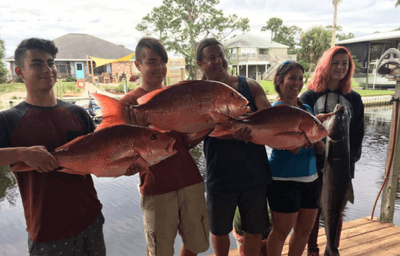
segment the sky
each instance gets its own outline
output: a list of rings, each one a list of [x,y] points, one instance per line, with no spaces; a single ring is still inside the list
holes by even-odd
[[[0,37],[5,43],[5,57],[13,56],[17,45],[24,39],[31,37],[37,37],[49,39],[54,39],[69,33],[82,33],[89,34],[119,45],[123,45],[129,49],[134,50],[138,41],[144,34],[136,30],[136,26],[146,14],[150,13],[153,8],[162,6],[162,0],[68,0],[8,0],[0,0]],[[235,14],[240,17],[249,19],[251,28],[250,33],[270,40],[270,31],[260,32],[261,28],[271,17],[277,17],[283,20],[283,25],[288,26],[296,25],[306,31],[316,26],[323,26],[332,25],[334,8],[331,0],[307,0],[303,1],[293,0],[221,0],[216,8],[222,10],[225,15]],[[395,9],[395,0],[342,0],[338,7],[338,23],[343,29],[342,33],[353,33],[356,37],[371,34],[377,31],[388,32],[400,27],[400,6]]]

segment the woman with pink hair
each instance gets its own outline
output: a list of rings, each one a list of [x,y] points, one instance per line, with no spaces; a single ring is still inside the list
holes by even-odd
[[[354,70],[354,65],[351,54],[347,48],[340,46],[336,46],[326,51],[321,58],[316,68],[315,73],[308,86],[308,90],[300,96],[301,100],[312,108],[315,114],[326,113],[332,112],[336,104],[344,105],[351,111],[350,134],[350,157],[351,177],[354,178],[355,163],[360,159],[361,153],[362,142],[364,134],[364,106],[360,95],[352,89],[352,77]],[[319,217],[322,210],[319,208],[316,220],[308,241],[308,256],[319,256],[319,251],[317,241],[319,226]],[[317,166],[319,177],[319,192],[322,188],[322,170],[324,163],[324,155],[317,155]],[[341,229],[342,229],[342,219],[341,217],[336,240],[336,245],[339,246]]]

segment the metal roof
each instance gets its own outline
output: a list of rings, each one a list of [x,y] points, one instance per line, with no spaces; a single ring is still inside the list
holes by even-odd
[[[384,43],[389,41],[387,40],[400,41],[400,31],[390,31],[392,32],[377,33],[369,35],[361,36],[362,37],[353,38],[341,41],[337,41],[337,44],[340,45],[350,44],[354,43],[367,42]]]
[[[264,49],[273,48],[289,48],[289,46],[274,42],[270,40],[266,40],[266,39],[249,34],[244,34],[235,37],[226,41],[224,45],[230,48],[242,47],[244,48],[248,47],[249,48],[266,48]]]

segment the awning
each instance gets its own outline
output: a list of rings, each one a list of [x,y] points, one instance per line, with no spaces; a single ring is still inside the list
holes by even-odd
[[[105,65],[111,63],[117,62],[130,61],[131,59],[135,54],[136,53],[132,53],[132,54],[122,57],[118,59],[108,59],[100,58],[89,56],[96,64],[96,67],[101,67],[99,66]]]

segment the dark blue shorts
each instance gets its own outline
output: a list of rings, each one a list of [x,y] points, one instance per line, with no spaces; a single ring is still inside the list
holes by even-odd
[[[318,180],[308,183],[299,182],[291,181],[274,181],[268,185],[267,190],[268,200],[270,208],[273,211],[283,213],[293,213],[298,212],[300,208],[307,209],[317,209],[318,207],[319,194],[318,189]]]
[[[104,215],[100,212],[99,214],[90,226],[85,230],[81,232],[78,236],[66,239],[62,239],[50,242],[43,243],[35,242],[31,240],[28,233],[28,239],[29,255],[32,256],[52,255],[73,256],[92,256],[96,255],[101,256],[105,256],[106,254],[105,244],[103,234]]]
[[[218,236],[227,235],[233,230],[233,223],[236,207],[238,207],[241,215],[241,222],[243,231],[252,234],[258,234],[263,232],[269,225],[269,219],[267,213],[266,186],[261,187],[241,194],[236,193],[222,194],[213,194],[207,193],[207,204],[210,229],[211,233]]]

